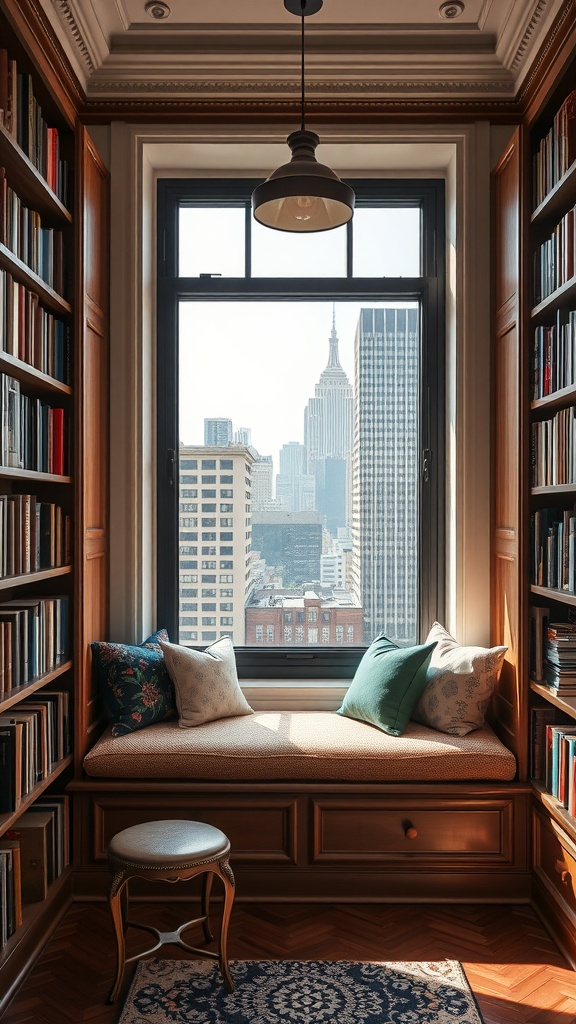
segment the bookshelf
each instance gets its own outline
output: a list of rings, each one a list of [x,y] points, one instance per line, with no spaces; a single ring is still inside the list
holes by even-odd
[[[68,782],[81,771],[81,759],[101,716],[92,684],[87,644],[96,636],[107,636],[108,464],[108,174],[78,116],[83,95],[39,6],[29,0],[0,0],[0,110],[0,142],[0,401],[2,405],[0,465],[0,724],[11,723],[22,751],[20,778],[3,785],[0,816],[1,910],[6,908],[8,858],[1,851],[13,833],[21,848],[21,873],[26,853],[37,840],[46,858],[38,876],[22,877],[22,907],[12,907],[9,927],[0,921],[0,1014],[72,899],[74,841]],[[27,94],[28,122],[20,124],[11,116]],[[19,94],[10,78],[12,71],[23,76]],[[8,647],[20,668],[8,668]],[[20,654],[14,654],[14,635],[20,636]]]
[[[72,270],[64,265],[64,247],[72,253],[74,241],[71,201],[71,164],[60,155],[56,166],[43,151],[43,137],[51,137],[73,154],[74,128],[54,105],[41,107],[34,94],[34,79],[13,34],[7,34],[14,48],[2,47],[0,55],[0,97],[13,87],[12,101],[25,80],[29,93],[26,109],[21,91],[14,106],[3,112],[0,133],[0,401],[2,432],[0,455],[0,751],[2,766],[0,789],[0,885],[3,899],[0,926],[0,968],[8,984],[27,944],[36,942],[37,921],[45,920],[49,906],[69,899],[70,886],[68,800],[64,790],[72,762],[71,723],[73,712],[73,601],[72,524],[75,505],[71,424],[75,413],[72,374],[73,337]],[[47,906],[38,911],[32,898],[25,899],[29,877],[41,871]],[[37,868],[29,855],[28,838],[41,834],[40,821],[47,823],[43,849],[47,860]],[[34,115],[39,137],[31,138],[29,125],[22,124]],[[67,182],[55,189],[61,170]],[[21,828],[27,819],[34,827]]]
[[[574,862],[576,838],[576,761],[573,737],[576,733],[576,689],[570,675],[570,629],[576,622],[576,93],[574,67],[569,62],[536,100],[529,114],[525,142],[529,174],[524,205],[526,234],[519,279],[527,281],[528,302],[522,313],[523,380],[519,380],[519,395],[528,394],[524,407],[526,445],[519,436],[518,451],[526,453],[524,476],[526,518],[524,528],[527,556],[527,587],[521,605],[526,627],[525,677],[528,681],[527,705],[528,765],[534,793],[532,828],[534,902],[563,949],[575,960],[574,898],[570,870]],[[566,624],[568,634],[549,641],[548,624]]]

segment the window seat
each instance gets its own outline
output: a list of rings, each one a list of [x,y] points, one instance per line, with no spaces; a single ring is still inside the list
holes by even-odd
[[[77,898],[105,898],[108,884],[107,844],[118,830],[146,820],[178,818],[203,820],[222,829],[230,839],[238,899],[264,901],[392,901],[529,902],[530,884],[527,857],[530,786],[515,780],[516,760],[488,725],[460,739],[411,722],[402,737],[392,737],[369,725],[326,711],[287,711],[282,708],[184,729],[175,721],[154,725],[114,740],[107,729],[84,757],[83,772],[68,786],[73,798],[75,846],[74,888]],[[148,898],[156,895],[153,883],[136,880],[135,891]]]
[[[185,730],[174,721],[154,725],[121,737],[111,738],[109,728],[84,758],[84,768],[89,776],[103,778],[176,779],[247,782],[254,781],[307,780],[358,782],[511,781],[516,774],[516,762],[513,754],[500,741],[488,726],[458,738],[411,722],[402,737],[390,736],[374,727],[329,711],[263,711],[251,715],[225,719]]]

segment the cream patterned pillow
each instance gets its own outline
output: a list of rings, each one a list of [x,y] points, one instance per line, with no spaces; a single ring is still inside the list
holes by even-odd
[[[426,644],[436,642],[427,672],[427,684],[418,703],[411,716],[413,720],[442,732],[458,736],[463,736],[483,725],[485,714],[497,680],[507,647],[501,646],[488,649],[474,646],[462,646],[436,621],[432,626]]]
[[[180,727],[186,728],[225,718],[251,714],[253,710],[246,701],[239,685],[233,644],[229,637],[223,637],[202,652],[167,642],[160,642],[169,676],[174,684]]]

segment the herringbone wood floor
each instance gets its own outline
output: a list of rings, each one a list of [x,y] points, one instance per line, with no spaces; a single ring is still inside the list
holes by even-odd
[[[532,911],[526,907],[475,906],[261,905],[235,904],[229,936],[229,957],[242,959],[419,960],[460,959],[487,1024],[576,1024],[576,977]],[[75,904],[67,914],[3,1018],[3,1024],[116,1024],[122,1001],[112,1007],[106,1001],[115,966],[112,928],[105,904]],[[187,918],[187,909],[181,904],[139,906],[133,916],[170,930]],[[165,947],[161,953],[172,960],[180,955],[177,949]]]

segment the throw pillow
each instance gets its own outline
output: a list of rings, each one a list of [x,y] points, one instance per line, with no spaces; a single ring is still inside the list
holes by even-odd
[[[426,641],[436,643],[427,672],[427,685],[412,715],[415,721],[451,735],[462,736],[482,726],[507,647],[486,648],[475,646],[461,646],[440,623],[434,622]]]
[[[405,648],[401,648],[382,633],[372,643],[363,656],[338,713],[344,716],[360,720],[376,726],[388,734],[396,736],[401,735],[408,723],[412,711],[419,699],[426,684],[426,670],[434,645],[430,643]]]
[[[167,671],[160,643],[168,640],[168,632],[163,628],[148,638],[140,645],[133,646],[106,642],[93,642],[91,646],[95,674],[99,689],[112,721],[112,735],[116,737],[176,716],[174,687]]]
[[[246,701],[238,681],[234,649],[230,637],[223,637],[202,652],[162,641],[161,646],[169,673],[174,683],[180,727],[189,727],[224,718],[252,714],[253,710]]]

